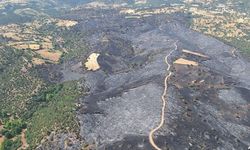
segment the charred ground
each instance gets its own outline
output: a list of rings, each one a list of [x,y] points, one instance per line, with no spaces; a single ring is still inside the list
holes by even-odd
[[[72,12],[64,17],[76,20],[80,23],[72,30],[86,33],[89,50],[87,54],[94,52],[101,53],[98,59],[101,69],[95,72],[85,72],[83,76],[89,89],[89,94],[81,99],[81,106],[78,113],[81,129],[81,135],[87,143],[94,144],[100,149],[152,149],[147,138],[149,131],[156,126],[160,118],[161,101],[160,97],[163,90],[163,82],[167,67],[164,61],[165,56],[174,48],[173,42],[177,41],[178,49],[171,57],[172,64],[177,58],[183,58],[198,62],[199,66],[182,65],[176,64],[171,68],[174,73],[169,82],[168,103],[164,127],[157,133],[156,142],[164,149],[232,149],[246,149],[249,144],[249,102],[248,97],[250,82],[247,75],[250,71],[249,64],[238,52],[236,57],[231,53],[233,48],[215,39],[188,29],[188,16],[182,14],[162,15],[133,19],[129,19],[122,15],[115,9],[83,9]],[[204,54],[209,58],[203,58],[194,55],[183,53],[181,49],[187,49]]]

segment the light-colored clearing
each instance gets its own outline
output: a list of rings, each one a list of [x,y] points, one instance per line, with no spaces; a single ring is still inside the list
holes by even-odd
[[[3,33],[2,35],[7,38],[10,38],[17,41],[20,41],[21,39],[17,34],[12,32],[7,32],[9,33]]]
[[[27,3],[27,0],[7,0],[4,2],[8,3],[7,2],[19,4],[22,3]]]
[[[198,66],[198,63],[194,61],[189,60],[181,58],[177,59],[175,62],[174,60],[174,64],[188,65]]]
[[[87,4],[86,3],[85,8],[95,8],[99,7],[103,8],[104,7],[108,7],[106,6],[108,5],[103,2],[91,2]]]
[[[198,56],[206,58],[210,58],[209,57],[203,54],[196,52],[195,52],[188,50],[184,49],[182,50],[185,54],[186,53]]]
[[[54,62],[58,62],[60,60],[62,53],[63,52],[58,51],[54,51],[52,52],[48,50],[37,50],[39,51],[35,51],[39,54],[44,58]]]
[[[14,45],[13,47],[17,49],[28,49],[29,47],[29,45],[27,44],[22,44],[18,45]]]
[[[42,48],[45,49],[52,49],[53,47],[53,46],[52,42],[48,41],[50,42],[43,42],[42,44]]]
[[[37,50],[40,49],[40,45],[38,44],[29,44],[29,48],[33,50]]]
[[[4,136],[1,136],[0,139],[0,147],[1,145],[4,141]]]
[[[48,37],[44,37],[43,40],[43,41],[47,42],[51,42],[52,38],[51,36],[46,36]]]
[[[65,20],[57,20],[59,21],[55,24],[58,26],[63,27],[70,27],[75,26],[78,22],[77,21]]]
[[[23,150],[28,148],[29,146],[26,139],[25,135],[26,129],[23,129],[21,134],[21,138],[22,146],[17,149],[19,150]]]
[[[135,10],[134,9],[130,9],[126,8],[127,9],[121,9],[120,13],[125,14],[134,14],[135,12]]]
[[[7,45],[11,46],[14,47],[14,48],[22,50],[23,49],[28,49],[29,48],[33,50],[37,50],[40,49],[40,45],[38,44],[26,44],[22,42],[15,42]]]
[[[87,59],[87,63],[86,61],[85,66],[87,69],[87,70],[91,70],[94,71],[99,69],[100,67],[99,62],[98,64],[97,58],[98,58],[100,54],[96,53],[92,53]]]
[[[135,0],[135,4],[146,4],[147,2],[147,0]]]
[[[32,58],[32,63],[35,65],[40,65],[45,64],[45,61],[42,59],[36,58]]]
[[[0,148],[1,146],[1,145],[4,141],[4,135],[3,137],[0,133]],[[0,119],[0,132],[3,128],[3,126]]]

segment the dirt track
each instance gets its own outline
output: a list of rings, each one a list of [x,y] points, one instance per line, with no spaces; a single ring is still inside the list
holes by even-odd
[[[155,128],[150,131],[149,136],[149,141],[150,143],[155,149],[160,150],[162,149],[158,147],[155,143],[153,137],[155,132],[159,130],[163,125],[165,120],[165,109],[167,108],[166,105],[167,105],[166,103],[167,95],[168,83],[167,83],[169,78],[171,77],[172,73],[170,70],[171,66],[171,65],[168,61],[168,59],[171,55],[173,52],[177,50],[177,42],[175,42],[175,49],[174,49],[165,57],[165,61],[168,66],[167,68],[167,72],[169,72],[165,78],[164,83],[164,91],[161,98],[162,99],[162,103],[161,118],[160,124]]]

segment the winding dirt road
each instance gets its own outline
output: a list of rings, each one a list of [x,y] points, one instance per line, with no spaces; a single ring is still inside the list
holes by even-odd
[[[165,85],[164,91],[161,97],[162,101],[162,102],[161,119],[160,124],[155,128],[150,131],[149,136],[149,141],[152,146],[157,150],[161,150],[161,148],[160,148],[156,145],[153,137],[155,132],[159,130],[163,125],[165,120],[165,114],[166,104],[166,100],[168,85],[167,83],[169,78],[172,74],[172,72],[170,70],[171,66],[168,61],[168,59],[175,50],[177,50],[177,41],[173,44],[175,44],[175,49],[174,49],[165,57],[165,61],[168,66],[167,68],[167,72],[169,72],[165,78],[164,83],[164,87]]]

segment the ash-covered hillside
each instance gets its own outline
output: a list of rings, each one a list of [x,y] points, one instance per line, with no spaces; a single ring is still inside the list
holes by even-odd
[[[96,53],[100,54],[97,60],[101,68],[96,71],[88,71],[83,75],[90,92],[80,100],[80,107],[77,115],[80,123],[80,134],[88,144],[93,145],[98,149],[153,149],[148,140],[149,132],[158,125],[160,121],[162,104],[161,97],[164,90],[164,79],[168,73],[165,58],[172,50],[176,49],[169,57],[172,75],[168,81],[166,101],[165,121],[163,126],[155,134],[154,138],[159,147],[165,149],[246,149],[249,144],[249,102],[248,97],[250,81],[248,75],[250,70],[248,61],[241,57],[240,53],[233,51],[233,48],[215,39],[189,29],[188,24],[189,17],[180,13],[168,15],[156,15],[139,18],[129,18],[119,13],[118,9],[97,9],[84,8],[72,12],[64,17],[80,22],[72,29],[88,34],[87,42],[90,48],[87,54]]]

